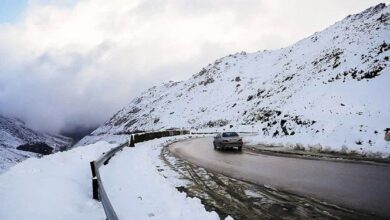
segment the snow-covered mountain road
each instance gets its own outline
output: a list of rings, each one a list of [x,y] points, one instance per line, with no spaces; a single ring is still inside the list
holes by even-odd
[[[386,217],[390,217],[389,203],[390,193],[390,165],[382,164],[375,165],[371,164],[353,163],[333,161],[315,160],[293,158],[273,156],[243,152],[228,152],[214,151],[211,138],[201,138],[173,144],[170,147],[171,152],[177,156],[190,162],[208,169],[236,178],[252,182],[261,185],[267,185],[278,189],[316,198],[327,202],[354,209],[374,213]]]

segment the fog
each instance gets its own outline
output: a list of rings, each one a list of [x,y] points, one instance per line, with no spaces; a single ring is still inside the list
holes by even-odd
[[[353,0],[340,1],[334,0],[315,1],[310,0],[274,1],[245,0],[235,1],[215,0],[211,1],[193,0],[153,0],[147,1],[133,0],[84,0],[78,1],[30,0],[18,21],[10,23],[0,23],[0,113],[5,115],[22,119],[30,126],[39,130],[54,133],[79,127],[91,127],[99,125],[143,91],[154,85],[171,80],[184,80],[218,58],[233,53],[243,51],[252,52],[265,49],[269,50],[284,47],[325,28],[350,14],[357,13],[381,1]]]

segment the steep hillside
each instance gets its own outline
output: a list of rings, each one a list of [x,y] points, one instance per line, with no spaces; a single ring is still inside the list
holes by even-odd
[[[29,157],[36,157],[42,155],[38,153],[34,153],[17,149],[24,145],[25,146],[32,146],[37,145],[38,149],[43,146],[53,147],[53,152],[61,150],[63,148],[68,147],[72,144],[72,139],[62,136],[57,136],[40,133],[33,130],[29,128],[21,121],[16,119],[4,117],[5,116],[0,115],[0,174],[6,170],[13,165]]]
[[[315,144],[317,143],[337,149],[353,149],[360,152],[371,151],[390,152],[390,144],[384,140],[384,130],[390,126],[390,104],[389,100],[390,88],[389,58],[390,54],[390,7],[382,3],[355,15],[351,15],[322,31],[300,41],[289,47],[278,50],[250,53],[242,52],[224,57],[205,67],[186,81],[165,83],[161,86],[150,88],[117,113],[107,122],[82,141],[84,143],[103,135],[120,134],[137,131],[173,128],[184,128],[209,131],[224,130],[257,131],[261,140],[272,142]]]

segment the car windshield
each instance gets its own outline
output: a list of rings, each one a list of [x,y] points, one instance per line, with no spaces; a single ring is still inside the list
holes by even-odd
[[[238,134],[235,132],[226,132],[221,135],[224,137],[238,137]]]

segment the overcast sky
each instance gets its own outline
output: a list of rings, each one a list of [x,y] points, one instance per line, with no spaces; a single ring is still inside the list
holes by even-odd
[[[22,119],[34,128],[51,132],[55,132],[78,125],[97,125],[103,122],[137,95],[152,86],[171,80],[184,80],[218,58],[235,52],[244,51],[252,52],[265,49],[276,49],[290,45],[299,40],[325,28],[350,14],[357,13],[380,2],[390,1],[360,0],[252,0],[152,0],[148,1],[130,0],[0,0],[0,76],[0,113]]]

